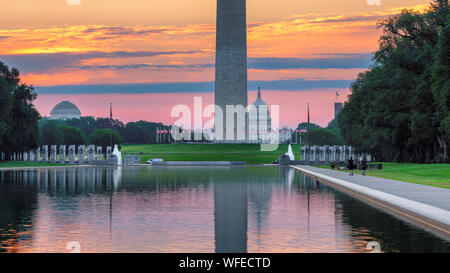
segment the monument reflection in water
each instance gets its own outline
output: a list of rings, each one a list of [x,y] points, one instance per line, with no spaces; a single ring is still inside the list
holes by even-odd
[[[449,252],[449,243],[413,226],[395,218],[288,168],[262,167],[230,168],[188,168],[109,167],[63,168],[0,172],[0,251],[15,252],[67,252],[67,245],[74,241],[80,243],[82,252],[367,252],[367,242],[378,241],[385,252]]]

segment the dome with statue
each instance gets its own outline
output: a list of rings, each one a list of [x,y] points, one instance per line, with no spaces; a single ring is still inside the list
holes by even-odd
[[[81,112],[78,107],[74,104],[68,101],[63,101],[59,103],[53,108],[53,109],[50,114],[50,118],[53,119],[79,119],[81,116]]]
[[[248,118],[248,125],[249,139],[251,142],[262,143],[269,141],[266,136],[271,132],[271,118],[269,109],[267,103],[262,100],[261,91],[260,87],[258,87],[257,99],[254,103],[250,105],[249,109]]]

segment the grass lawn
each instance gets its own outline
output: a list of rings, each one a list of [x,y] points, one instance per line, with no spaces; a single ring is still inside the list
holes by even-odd
[[[13,168],[32,167],[45,167],[58,166],[62,166],[62,164],[52,163],[34,162],[0,162],[0,168]]]
[[[276,151],[266,152],[260,151],[260,145],[256,144],[147,144],[145,145],[123,145],[121,150],[122,154],[127,153],[140,153],[141,161],[143,163],[152,158],[162,158],[166,161],[244,161],[248,164],[258,164],[263,163],[267,164],[277,160],[280,155],[287,152],[288,146],[287,144],[280,145]],[[300,145],[292,145],[292,148],[296,157],[300,157]]]
[[[408,182],[413,183],[426,185],[445,188],[450,188],[450,164],[419,164],[397,163],[386,162],[388,163],[383,163],[383,170],[368,170],[366,175],[377,177]],[[315,166],[318,167],[330,169],[329,166]],[[361,170],[357,170],[356,173],[360,174]]]

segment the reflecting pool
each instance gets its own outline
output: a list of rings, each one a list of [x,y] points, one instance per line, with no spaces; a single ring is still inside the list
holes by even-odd
[[[367,249],[368,243],[379,245],[382,252],[450,252],[450,243],[422,229],[407,223],[289,168],[265,167],[122,167],[68,167],[13,171],[0,171],[0,252],[66,252],[79,250],[83,252],[372,252]]]

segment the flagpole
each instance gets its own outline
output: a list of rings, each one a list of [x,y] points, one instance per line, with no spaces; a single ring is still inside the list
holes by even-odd
[[[111,149],[113,149],[112,144],[113,144],[112,141],[112,103],[110,103],[110,145]]]
[[[307,125],[307,129],[309,132],[310,126],[310,114],[309,107],[309,103],[307,103],[307,119],[308,117]]]

